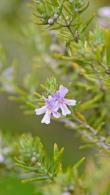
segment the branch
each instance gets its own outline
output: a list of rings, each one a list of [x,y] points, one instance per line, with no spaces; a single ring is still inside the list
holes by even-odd
[[[86,138],[91,142],[100,148],[104,150],[106,150],[106,152],[110,153],[110,144],[106,143],[106,138],[102,136],[98,135],[98,131],[86,123],[80,120],[75,118],[76,123],[72,121],[67,119],[64,119],[60,122],[63,122],[66,126],[70,127],[70,128],[75,130],[76,128],[78,131],[79,133]],[[77,129],[77,126],[77,125],[81,125],[87,130],[81,130]],[[88,130],[89,132],[86,131]]]

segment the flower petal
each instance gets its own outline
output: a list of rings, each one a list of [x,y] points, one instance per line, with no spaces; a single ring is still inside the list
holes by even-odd
[[[47,108],[48,107],[44,106],[38,109],[35,109],[35,111],[36,115],[40,115],[46,112]]]
[[[47,111],[44,116],[41,122],[41,123],[50,124],[50,122],[51,112]]]
[[[62,115],[66,116],[67,115],[71,113],[71,112],[65,104],[61,104],[60,107],[62,111]]]
[[[64,103],[68,105],[75,106],[76,104],[76,100],[66,99],[64,99]]]
[[[61,114],[57,112],[53,111],[55,112],[52,112],[53,116],[56,118],[60,118]]]
[[[63,97],[68,93],[68,89],[66,88],[62,85],[60,85],[59,89],[60,97]]]
[[[48,96],[47,100],[50,102],[54,99],[53,98],[52,96]]]
[[[55,110],[56,112],[58,109],[58,103],[54,97],[51,96],[50,95],[46,101],[47,109],[51,109],[49,110],[53,111]]]

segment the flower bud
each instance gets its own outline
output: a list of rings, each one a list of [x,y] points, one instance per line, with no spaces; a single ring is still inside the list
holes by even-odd
[[[37,159],[36,158],[34,155],[31,159],[31,162],[34,163],[35,163]]]
[[[54,13],[54,19],[57,19],[58,17],[58,13]]]
[[[54,23],[54,19],[53,18],[49,18],[51,19],[48,19],[48,24],[51,25]]]

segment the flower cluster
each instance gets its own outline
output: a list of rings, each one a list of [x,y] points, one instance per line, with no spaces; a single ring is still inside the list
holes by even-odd
[[[68,92],[68,89],[61,85],[60,84],[59,90],[53,94],[54,95],[47,97],[49,98],[45,98],[45,104],[44,106],[40,108],[35,110],[36,114],[36,115],[40,115],[45,113],[45,114],[41,122],[42,123],[49,124],[50,122],[51,115],[52,115],[56,118],[60,118],[61,116],[61,114],[58,112],[60,108],[61,111],[63,116],[64,115],[65,116],[71,113],[72,112],[68,109],[67,105],[71,106],[75,106],[76,104],[76,100],[66,99],[65,96]]]

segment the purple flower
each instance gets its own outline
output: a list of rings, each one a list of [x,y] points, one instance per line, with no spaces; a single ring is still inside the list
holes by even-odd
[[[75,106],[76,104],[76,100],[73,100],[64,98],[67,93],[68,93],[68,89],[66,88],[62,85],[60,85],[59,89],[53,96],[53,97],[56,101],[58,104],[57,103],[58,108],[60,108],[62,112],[62,115],[66,116],[67,115],[71,113],[72,112],[68,109],[67,105],[71,106]]]
[[[58,111],[60,108],[62,112],[62,115],[66,116],[67,115],[71,113],[71,112],[68,108],[67,106],[75,106],[76,104],[76,100],[66,99],[65,96],[68,92],[68,89],[61,85],[60,84],[59,90],[51,96],[50,96],[46,99],[45,97],[45,104],[44,106],[40,108],[35,110],[37,116],[38,115],[44,114],[44,116],[41,122],[42,123],[49,124],[50,122],[51,115],[52,115],[56,118],[59,118],[61,115]]]
[[[35,110],[36,114],[36,115],[40,115],[45,113],[45,114],[41,122],[42,123],[49,124],[50,122],[51,115],[52,115],[56,118],[59,118],[61,116],[60,113],[56,112],[58,111],[58,105],[54,98],[51,96],[49,96],[48,99],[45,99],[45,105],[44,106],[40,108]]]

